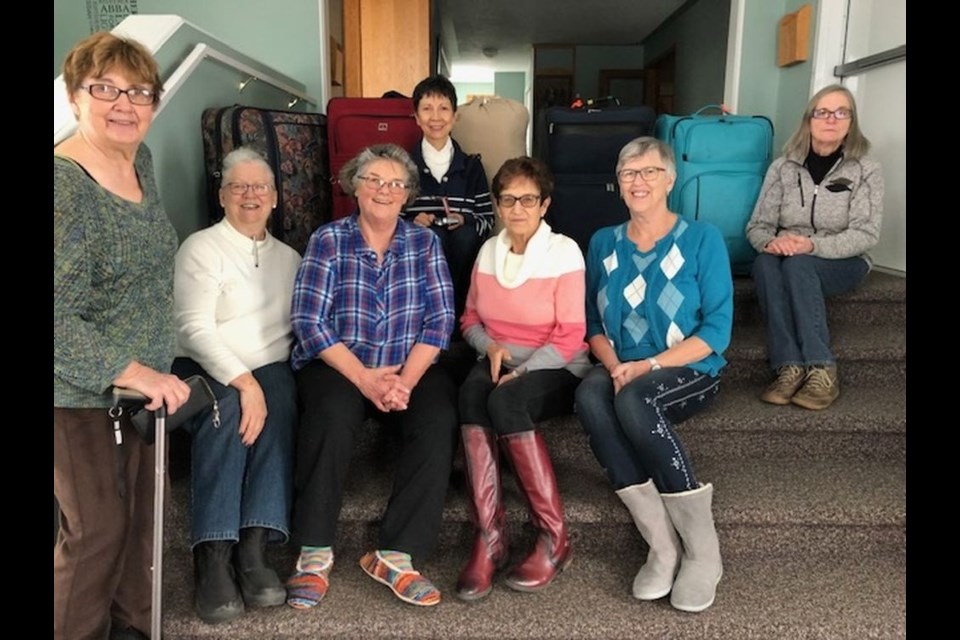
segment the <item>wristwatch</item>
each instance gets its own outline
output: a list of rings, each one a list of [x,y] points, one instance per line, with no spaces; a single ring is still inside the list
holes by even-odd
[[[661,369],[662,367],[655,357],[651,357],[646,359],[647,362],[650,366],[651,371],[656,371]]]

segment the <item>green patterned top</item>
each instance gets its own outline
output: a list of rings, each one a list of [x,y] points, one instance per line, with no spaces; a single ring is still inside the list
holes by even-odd
[[[140,203],[130,202],[101,187],[75,161],[54,155],[54,407],[91,408],[111,406],[111,382],[133,360],[160,371],[169,372],[174,357],[173,290],[174,257],[179,239],[161,204],[154,177],[151,153],[141,144],[134,162],[144,196]]]

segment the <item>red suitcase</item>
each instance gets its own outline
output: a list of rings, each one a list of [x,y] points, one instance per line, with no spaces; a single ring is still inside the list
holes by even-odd
[[[339,187],[338,176],[341,168],[364,148],[373,144],[384,143],[394,143],[409,151],[421,139],[421,131],[416,123],[412,101],[407,98],[350,98],[336,97],[330,99],[327,106],[328,142],[330,173],[332,182],[333,220],[351,215],[355,208],[355,201]]]

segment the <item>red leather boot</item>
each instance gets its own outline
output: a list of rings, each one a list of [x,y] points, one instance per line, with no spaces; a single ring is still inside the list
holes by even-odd
[[[564,520],[563,509],[553,469],[545,443],[538,431],[532,430],[499,437],[503,451],[511,459],[519,487],[528,501],[533,524],[540,531],[533,550],[521,563],[512,569],[505,580],[507,585],[515,590],[529,592],[541,590],[550,584],[556,576],[568,566],[571,560],[571,551]]]
[[[461,432],[466,462],[466,476],[468,492],[471,499],[471,510],[474,523],[477,529],[473,549],[469,560],[460,573],[456,589],[457,596],[464,600],[474,600],[482,598],[490,592],[494,573],[505,564],[508,558],[508,551],[505,533],[505,515],[502,500],[496,436],[493,430],[475,425],[462,425]]]

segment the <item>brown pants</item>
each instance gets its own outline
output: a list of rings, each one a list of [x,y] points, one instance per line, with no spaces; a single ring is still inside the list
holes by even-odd
[[[154,448],[144,445],[128,420],[122,420],[123,445],[115,445],[112,422],[105,409],[54,409],[54,492],[60,506],[60,528],[54,551],[54,639],[59,640],[83,640],[102,637],[111,618],[149,634],[150,629],[154,472]]]

